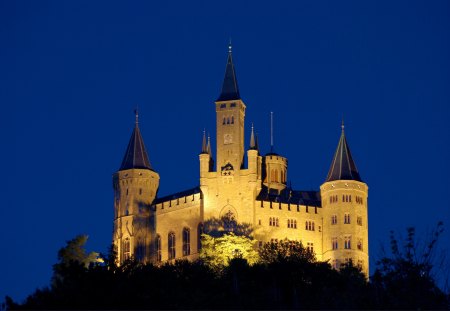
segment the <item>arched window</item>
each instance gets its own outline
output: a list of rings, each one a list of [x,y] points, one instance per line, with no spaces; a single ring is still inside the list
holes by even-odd
[[[175,233],[171,232],[168,235],[168,258],[169,260],[174,259],[176,255],[175,240]]]
[[[187,256],[190,255],[190,229],[188,228],[184,228],[183,231],[182,235],[183,245],[183,256]]]
[[[226,118],[224,116],[223,121],[223,125],[227,124],[226,123]]]
[[[201,249],[201,236],[203,233],[203,228],[204,228],[202,223],[200,223],[198,224],[197,233],[197,250],[200,251]]]
[[[227,124],[230,124],[230,118],[228,116],[227,120]]]
[[[274,177],[276,183],[277,182],[279,181],[278,174],[278,170],[275,170],[275,179]]]
[[[130,243],[130,241],[127,237],[122,243],[122,260],[125,261],[131,258]]]
[[[231,119],[231,124],[234,124],[234,116],[232,116]]]
[[[161,262],[162,260],[161,243],[161,238],[159,234],[157,236],[156,234],[155,242],[156,260],[156,262]]]

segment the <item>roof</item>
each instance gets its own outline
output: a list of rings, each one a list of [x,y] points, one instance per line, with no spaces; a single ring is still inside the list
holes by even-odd
[[[232,59],[232,50],[230,44],[229,49],[228,56],[225,73],[221,93],[217,100],[218,101],[236,100],[241,98],[239,92],[239,90],[235,72],[234,65]]]
[[[200,193],[200,187],[197,186],[197,187],[192,188],[187,190],[172,194],[160,198],[156,198],[152,204],[156,204],[169,201],[170,200],[172,200],[188,196],[198,194],[196,193]]]
[[[147,169],[152,170],[152,168],[148,156],[144,143],[143,139],[138,126],[137,115],[136,116],[136,123],[126,150],[121,166],[119,170],[136,169]]]
[[[270,189],[265,186],[264,185],[257,197],[256,200],[261,201],[268,201],[294,204],[310,206],[321,207],[321,200],[320,191],[308,191],[294,190],[289,187],[284,188],[279,194],[277,189]]]
[[[340,139],[328,173],[326,180],[326,182],[337,180],[351,180],[362,181],[352,156],[345,136],[344,129],[344,125],[342,125],[342,131]]]

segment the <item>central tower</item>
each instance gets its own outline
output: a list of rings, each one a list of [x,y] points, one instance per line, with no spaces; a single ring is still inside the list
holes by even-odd
[[[245,111],[246,107],[240,97],[235,71],[232,56],[232,48],[229,44],[227,64],[221,93],[215,103],[216,107],[216,123],[217,135],[216,139],[217,147],[217,164],[216,171],[224,176],[231,176],[239,172],[243,165],[244,157],[244,129]]]

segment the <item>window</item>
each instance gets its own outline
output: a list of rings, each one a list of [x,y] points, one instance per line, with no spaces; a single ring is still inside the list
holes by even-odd
[[[362,239],[358,239],[357,244],[357,249],[361,251],[363,251],[363,243]]]
[[[198,224],[197,233],[197,250],[199,251],[201,248],[201,236],[203,233],[203,224],[201,223]]]
[[[220,108],[226,108],[226,104],[222,104],[221,103]]]
[[[357,225],[362,226],[362,218],[363,217],[359,216],[357,218]]]
[[[335,238],[332,238],[332,248],[333,250],[337,250],[338,248],[338,240],[335,236]]]
[[[223,118],[223,125],[227,124],[226,123],[226,118]]]
[[[344,224],[350,224],[350,214],[348,213],[347,212],[344,216]]]
[[[130,241],[127,237],[122,243],[122,260],[125,261],[131,258],[130,245]]]
[[[351,249],[351,236],[345,236],[344,247],[344,249]]]
[[[289,219],[288,218],[287,223],[288,228],[297,229],[297,221],[293,219]]]
[[[307,242],[307,247],[306,247],[308,251],[312,252],[313,254],[314,250],[314,247],[312,242]]]
[[[311,231],[315,231],[315,226],[314,221],[306,221],[305,224],[305,230]]]
[[[231,124],[234,124],[234,116],[232,116],[231,119]]]
[[[138,261],[142,262],[145,258],[146,252],[145,244],[143,240],[141,239],[140,239],[137,244],[136,248],[136,252],[135,257]]]
[[[334,196],[330,196],[330,203],[333,203],[331,204],[336,203],[338,202],[338,196],[336,195],[332,195]]]
[[[187,256],[190,255],[190,232],[189,228],[185,228],[184,227],[182,236],[183,244],[183,256]]]
[[[332,215],[331,220],[331,224],[333,225],[337,224],[337,215]]]
[[[168,235],[168,258],[169,260],[174,259],[176,255],[175,242],[175,233],[171,232]]]
[[[230,107],[236,107],[236,103],[232,103],[231,102]]]
[[[159,234],[158,234],[155,239],[155,244],[156,256],[156,260],[157,262],[161,262],[162,260],[161,243],[161,238]]]

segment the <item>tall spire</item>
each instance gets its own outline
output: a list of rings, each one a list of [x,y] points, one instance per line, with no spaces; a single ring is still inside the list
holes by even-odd
[[[234,100],[240,99],[240,95],[235,72],[234,65],[232,59],[232,50],[231,39],[228,48],[228,56],[226,68],[221,93],[217,101],[221,101]]]
[[[138,120],[139,116],[136,108],[135,113],[135,127],[133,131],[129,142],[127,148],[126,152],[119,170],[124,170],[137,168],[140,169],[152,169],[148,156],[140,130],[138,126]]]
[[[351,180],[362,181],[360,177],[359,173],[353,159],[345,136],[344,123],[342,119],[341,128],[341,134],[339,142],[328,174],[325,182],[339,180]]]
[[[257,149],[255,137],[254,132],[254,127],[252,122],[251,130],[250,145],[251,146],[249,146],[251,150],[255,150]]]
[[[201,153],[204,154],[204,153],[208,153],[207,148],[206,138],[206,134],[205,129],[203,132],[202,147]]]
[[[206,151],[210,156],[211,157],[212,157],[211,150],[211,145],[210,136],[208,132],[208,138],[207,142]]]

